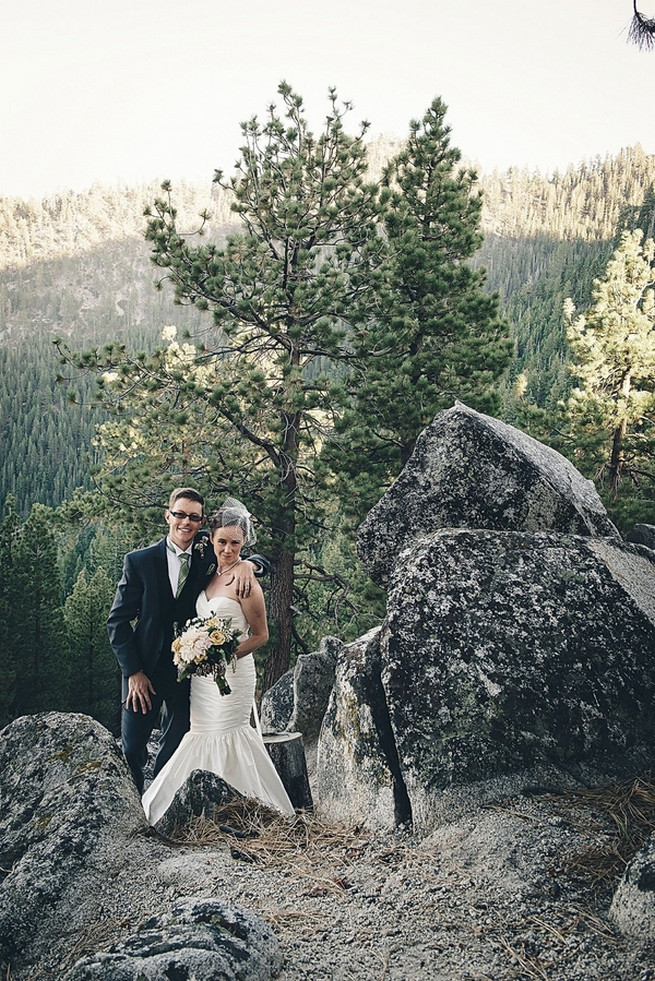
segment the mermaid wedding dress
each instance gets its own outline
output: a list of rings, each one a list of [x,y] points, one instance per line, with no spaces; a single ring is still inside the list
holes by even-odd
[[[254,702],[256,679],[254,657],[249,654],[237,660],[235,668],[228,666],[226,675],[232,694],[221,695],[213,677],[193,675],[191,679],[190,731],[186,733],[176,751],[152,782],[144,794],[142,800],[147,819],[152,826],[158,822],[170,805],[176,793],[194,769],[213,771],[243,795],[255,798],[290,817],[294,815],[294,809],[264,745],[258,721],[256,730],[250,723]],[[232,619],[233,627],[247,634],[248,624],[237,600],[222,596],[209,599],[202,591],[196,603],[197,615],[204,618],[213,615]]]

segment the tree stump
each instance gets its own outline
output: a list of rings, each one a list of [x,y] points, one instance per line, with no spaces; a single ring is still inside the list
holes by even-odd
[[[313,804],[301,732],[283,732],[281,733],[263,733],[264,743],[294,808],[298,809],[313,810]]]

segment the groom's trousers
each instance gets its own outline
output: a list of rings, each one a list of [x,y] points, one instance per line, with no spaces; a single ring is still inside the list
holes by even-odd
[[[140,794],[144,791],[144,771],[148,758],[148,743],[154,730],[158,725],[161,730],[157,754],[152,775],[155,776],[173,754],[189,728],[189,681],[177,682],[153,677],[152,682],[156,694],[151,696],[152,708],[146,714],[128,709],[122,704],[122,748]]]

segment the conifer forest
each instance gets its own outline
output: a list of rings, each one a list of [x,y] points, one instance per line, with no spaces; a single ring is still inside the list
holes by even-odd
[[[355,529],[405,463],[422,428],[457,399],[512,424],[554,447],[595,483],[611,518],[624,535],[637,522],[655,524],[655,161],[636,145],[611,158],[589,160],[548,175],[516,169],[479,176],[452,144],[445,107],[438,98],[409,128],[406,141],[367,141],[366,126],[356,129],[334,93],[325,127],[311,133],[299,95],[281,84],[275,110],[242,126],[240,158],[235,173],[208,175],[207,185],[94,187],[83,193],[63,192],[39,201],[0,197],[0,501],[4,505],[0,528],[0,726],[23,714],[50,709],[86,712],[117,733],[120,684],[104,626],[126,551],[162,537],[164,505],[173,486],[196,485],[213,507],[229,494],[243,499],[257,519],[258,547],[272,562],[266,590],[272,636],[258,664],[262,689],[273,683],[302,651],[313,651],[327,633],[351,640],[381,620],[385,599],[359,566],[354,547]]]

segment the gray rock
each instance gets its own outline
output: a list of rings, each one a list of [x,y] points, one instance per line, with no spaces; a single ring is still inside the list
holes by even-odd
[[[136,787],[110,733],[89,716],[48,713],[16,719],[0,733],[0,868],[8,871],[0,887],[0,963],[19,965],[25,956],[37,958],[48,948],[52,933],[64,935],[69,924],[65,898],[74,891],[80,876],[90,881],[113,873],[121,859],[114,851],[113,840],[130,837],[146,825]]]
[[[374,829],[391,829],[410,820],[411,812],[400,769],[380,674],[380,631],[378,627],[355,642],[343,647],[337,666],[336,678],[319,736],[316,771],[318,810],[322,818],[352,824],[363,823]]]
[[[337,656],[343,645],[339,638],[327,636],[321,640],[318,651],[299,655],[293,668],[282,676],[262,697],[260,715],[262,728],[265,733],[300,732],[305,743],[311,744],[317,739],[334,681]]]
[[[360,812],[360,819],[374,827],[391,825],[400,789],[393,790],[394,776],[379,737],[388,716],[416,831],[423,833],[466,810],[471,804],[518,792],[527,782],[566,787],[652,766],[655,737],[655,557],[649,550],[609,538],[455,530],[439,532],[400,553],[388,599],[388,611],[378,645],[349,646],[337,669],[337,684],[319,741],[319,787],[340,781]],[[374,759],[380,768],[376,795]]]
[[[462,528],[533,532],[552,531],[580,535],[620,537],[609,519],[592,482],[585,479],[563,456],[511,426],[457,403],[453,408],[440,413],[418,438],[413,456],[383,498],[371,511],[359,529],[357,539],[358,554],[375,582],[384,586],[388,583],[394,560],[401,548],[441,528]]]
[[[645,545],[652,550],[655,550],[655,525],[647,524],[635,524],[627,536],[627,540],[633,543]]]
[[[339,638],[327,636],[322,639],[318,651],[307,654],[301,654],[297,659],[293,674],[293,710],[288,729],[302,733],[303,741],[310,742],[317,739],[335,679],[335,669],[337,657],[344,644]]]
[[[175,873],[175,890],[162,890],[161,879],[165,865],[171,862],[170,848],[148,827],[132,776],[111,734],[96,721],[86,716],[52,712],[17,719],[0,732],[0,869],[0,972],[15,981],[64,977],[83,953],[91,954],[100,945],[116,944],[116,957],[103,970],[114,972],[125,961],[134,924],[154,914],[164,916],[179,899],[179,885],[184,879],[186,895],[206,899],[207,869],[187,857]],[[230,973],[217,955],[202,955],[202,944],[198,944],[198,978],[241,979],[246,976],[269,978],[265,963],[278,963],[269,947],[258,947],[258,931],[264,930],[243,913],[223,911],[224,920],[236,923],[233,932],[247,945],[255,937],[253,972],[235,945],[234,972]],[[173,963],[180,923],[184,923],[184,945],[191,944],[191,921],[182,913],[157,923],[162,963]],[[228,936],[231,929],[212,913],[211,923]],[[147,977],[193,977],[181,971]],[[147,958],[149,966],[155,963],[153,946]],[[202,906],[193,913],[200,924]],[[98,963],[105,962],[105,954],[98,954]],[[198,808],[190,797],[189,810]],[[211,959],[216,973],[208,973]],[[104,973],[114,981],[118,973]],[[226,939],[218,946],[230,948]]]
[[[292,668],[279,678],[277,682],[263,693],[260,708],[260,721],[263,732],[277,733],[289,730],[294,704],[294,673]]]
[[[155,826],[157,831],[166,836],[172,836],[178,828],[182,828],[194,818],[203,815],[209,817],[213,811],[236,799],[244,797],[215,773],[198,769],[193,771],[176,793],[168,809]]]
[[[298,733],[302,736],[303,752],[306,768],[301,782],[308,781],[308,787],[296,796],[287,788],[294,806],[309,809],[312,796],[309,785],[313,782],[316,772],[316,760],[319,734],[335,679],[335,668],[338,655],[344,645],[339,638],[327,636],[321,640],[318,651],[299,655],[294,668],[284,674],[273,687],[263,694],[261,706],[261,725],[266,737],[282,733]],[[273,745],[270,741],[266,745],[273,756]],[[280,761],[274,758],[277,767]]]
[[[614,895],[610,910],[610,916],[622,934],[655,941],[655,836],[653,836],[644,848],[639,851],[628,864],[621,881]]]
[[[169,913],[153,917],[141,925],[138,931],[119,944],[112,945],[107,951],[79,960],[65,976],[64,981],[161,981],[165,979],[192,979],[198,981],[267,981],[276,976],[283,964],[278,945],[270,928],[251,914],[218,900],[196,900],[181,904]]]
[[[309,778],[309,774],[303,740],[301,734],[297,732],[286,732],[284,733],[266,733],[263,738],[268,753],[281,779],[285,789],[294,808],[309,811],[313,810],[313,800]]]

